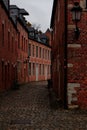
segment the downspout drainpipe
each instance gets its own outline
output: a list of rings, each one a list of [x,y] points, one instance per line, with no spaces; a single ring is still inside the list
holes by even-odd
[[[65,8],[65,33],[64,31],[65,35],[65,40],[64,53],[64,108],[67,109],[68,109],[67,95],[67,30],[68,32],[67,27],[67,3],[68,5],[67,0],[64,0],[65,6],[64,4]]]

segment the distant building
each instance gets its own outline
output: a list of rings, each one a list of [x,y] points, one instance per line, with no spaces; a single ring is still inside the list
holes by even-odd
[[[67,1],[59,0],[54,0],[53,11],[52,10],[51,28],[53,29],[52,36],[52,75],[53,87],[55,91],[57,94],[58,99],[61,100],[66,108],[74,108],[78,107],[85,108],[87,109],[87,65],[86,61],[87,55],[87,25],[86,27],[87,19],[87,1],[85,0],[65,0]],[[78,28],[80,29],[80,34],[78,39],[76,39],[75,30],[75,22],[72,21],[72,14],[71,10],[74,5],[75,7],[75,2],[79,2],[77,4],[81,6],[83,10],[82,11],[82,15],[81,19],[78,24]]]
[[[51,39],[51,30],[49,29],[47,29],[45,33],[45,34],[48,38],[49,42],[50,47],[51,46],[51,42],[52,44]]]
[[[41,33],[41,34],[36,30],[32,27],[29,27],[29,43],[28,50],[30,59],[29,62],[29,68],[28,66],[29,72],[29,81],[37,81],[46,80],[51,78],[51,46],[49,45],[49,41],[47,36],[45,34]]]

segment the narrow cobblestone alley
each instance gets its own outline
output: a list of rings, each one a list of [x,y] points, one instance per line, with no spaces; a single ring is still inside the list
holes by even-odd
[[[61,108],[61,109],[57,107],[58,108],[53,108],[50,102],[49,97],[49,93],[47,87],[47,83],[45,82],[39,82],[35,84],[35,83],[25,85],[20,87],[19,90],[12,91],[8,92],[1,96],[0,97],[0,130],[87,130],[87,113],[86,111],[76,110],[65,110]]]

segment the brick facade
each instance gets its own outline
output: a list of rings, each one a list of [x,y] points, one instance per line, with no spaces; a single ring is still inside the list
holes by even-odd
[[[19,83],[23,83],[28,82],[28,73],[27,75],[28,69],[28,62],[27,64],[25,60],[28,58],[28,33],[24,27],[22,26],[20,22],[17,23],[18,33],[19,31],[18,36],[18,46],[17,55],[17,59],[18,71],[17,69],[18,77],[18,81]]]
[[[0,92],[6,90],[11,89],[9,88],[15,87],[16,83],[21,83],[19,84],[30,82],[28,81],[33,81],[46,80],[50,78],[51,54],[51,47],[49,46],[48,39],[44,34],[40,35],[37,30],[35,30],[37,35],[35,35],[35,40],[33,39],[32,41],[29,37],[29,34],[28,25],[25,19],[24,15],[28,15],[28,13],[25,9],[21,9],[19,8],[15,5],[9,5],[9,0],[1,0],[0,3]],[[29,44],[31,44],[31,48],[29,51]],[[29,55],[30,53],[31,51],[31,55]],[[38,48],[38,50],[35,49]],[[34,46],[34,50],[33,48]],[[37,50],[37,54],[36,52]]]
[[[17,70],[15,63],[16,63],[17,55],[17,41],[18,43],[17,39],[18,41],[17,36],[17,30],[9,16],[9,11],[7,10],[6,9],[4,5],[0,2],[0,84],[1,88],[0,86],[0,91],[7,90],[12,86],[16,78],[16,68]]]
[[[53,7],[53,11],[51,23],[51,28],[53,29],[52,34],[52,39],[51,37],[52,43],[51,42],[52,48],[52,76],[53,88],[57,95],[58,100],[61,100],[64,104],[64,87],[63,89],[64,83],[64,27],[65,29],[64,20],[64,4],[63,0],[58,1],[60,0],[55,1],[57,0],[55,0],[54,3]]]
[[[60,91],[58,87],[59,86],[58,84],[66,80],[66,83],[65,81],[63,85],[62,83],[61,90],[62,88],[65,90],[63,94],[62,92],[63,95],[67,95],[66,100],[67,106],[70,108],[80,107],[81,108],[87,108],[87,86],[87,65],[86,61],[87,55],[87,34],[87,26],[86,28],[87,20],[87,16],[86,1],[84,0],[67,0],[66,3],[63,1],[57,0],[57,3],[61,2],[59,3],[60,7],[55,4],[56,3],[55,0],[54,1],[53,13],[52,15],[51,26],[53,29],[53,34],[52,38],[55,39],[52,41],[54,45],[52,48],[52,54],[53,60],[55,56],[55,59],[52,64],[53,68],[55,68],[56,64],[58,68],[59,65],[58,64],[61,63],[59,59],[58,63],[55,61],[58,60],[57,53],[59,48],[62,48],[61,55],[60,53],[63,62],[67,61],[67,69],[65,64],[60,64],[60,65],[64,71],[62,71],[64,76],[65,77],[61,76],[60,79],[60,81],[57,81],[57,75],[59,75],[59,73],[56,68],[52,73],[53,77],[53,87],[54,85],[57,93],[57,96]],[[81,21],[78,24],[78,26],[80,30],[80,35],[79,39],[75,39],[75,34],[74,32],[75,28],[75,24],[72,20],[72,15],[71,10],[72,6],[73,8],[74,2],[79,2],[81,7],[83,8],[82,13]],[[56,22],[58,21],[56,12],[57,12],[63,15],[60,15],[60,23]],[[61,47],[59,44],[59,43],[63,44]],[[64,40],[66,41],[62,41],[61,39],[66,39]],[[65,24],[65,28],[63,25],[60,24]],[[56,85],[54,82],[56,79]],[[63,13],[63,9],[64,11],[66,13]],[[65,87],[67,87],[67,89],[66,91]],[[67,5],[67,8],[64,8],[66,7]],[[64,46],[64,51],[63,49]],[[57,35],[56,33],[57,31]],[[67,45],[67,49],[66,47]],[[67,12],[66,10],[67,9]],[[65,38],[64,37],[65,35]]]
[[[80,36],[78,40],[75,40],[74,36],[74,32],[75,24],[74,25],[72,21],[71,17],[72,18],[70,9],[72,8],[73,4],[73,2],[68,1],[68,64],[73,64],[70,66],[68,66],[68,96],[69,106],[73,106],[72,105],[76,106],[83,107],[87,108],[87,101],[86,97],[87,95],[86,91],[87,87],[87,60],[86,62],[87,56],[87,44],[86,46],[87,42],[86,43],[87,39],[87,29],[86,25],[87,21],[87,10],[85,9],[86,5],[85,7],[85,1],[83,0],[79,0],[81,7],[83,8],[81,20],[78,24],[78,26],[80,29]],[[84,96],[83,94],[84,92]]]

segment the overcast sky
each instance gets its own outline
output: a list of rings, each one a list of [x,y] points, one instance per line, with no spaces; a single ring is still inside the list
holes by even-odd
[[[46,29],[50,27],[50,22],[51,18],[52,8],[53,0],[10,0],[10,4],[14,4],[18,6],[20,8],[24,8],[29,14],[30,15],[26,17],[27,20],[33,24],[40,25],[40,29],[44,32],[46,31]]]

